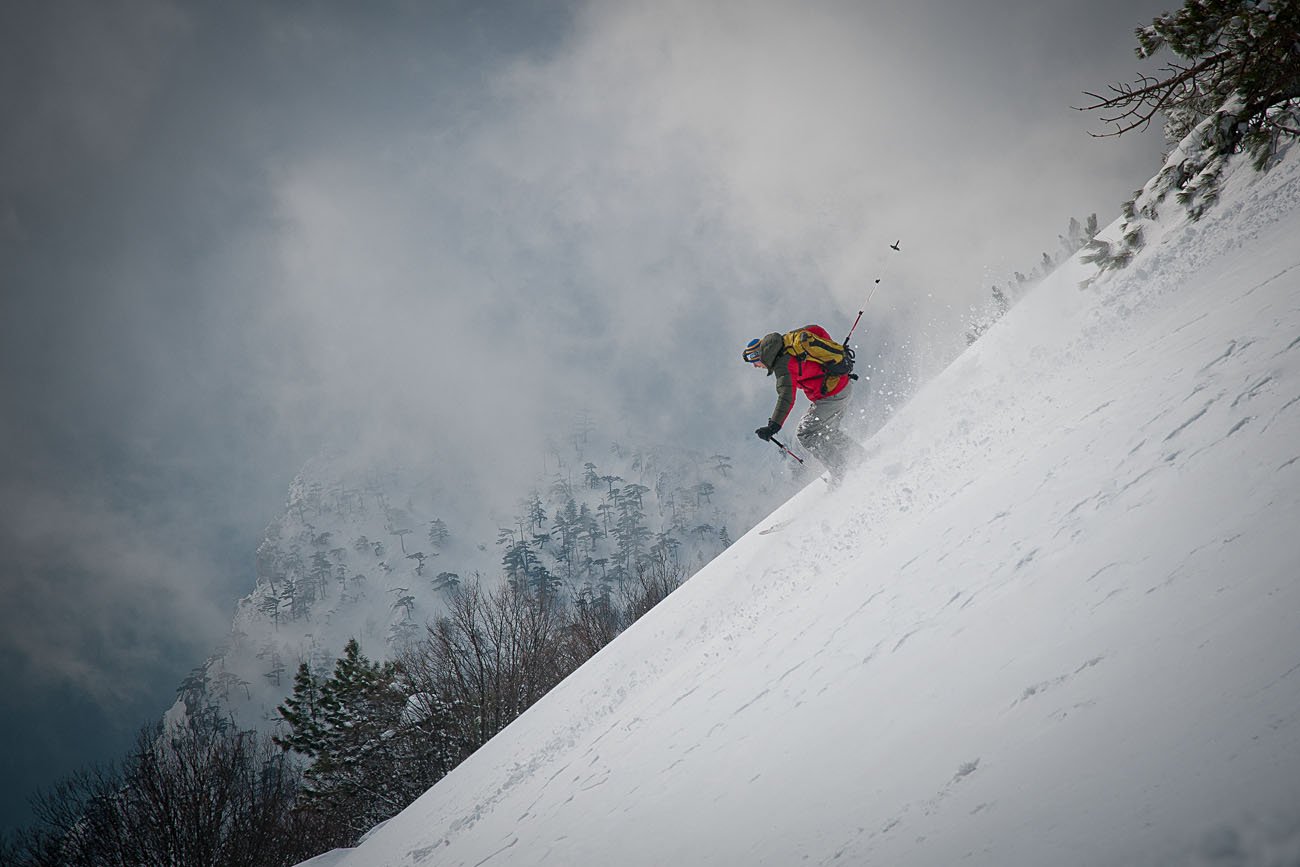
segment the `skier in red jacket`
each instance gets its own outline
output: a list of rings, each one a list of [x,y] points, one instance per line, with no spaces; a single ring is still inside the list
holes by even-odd
[[[828,469],[832,486],[838,485],[847,469],[862,456],[863,448],[839,429],[852,393],[852,377],[846,374],[828,374],[822,364],[807,357],[798,357],[789,338],[800,331],[806,331],[825,341],[831,341],[829,333],[819,325],[809,325],[788,334],[774,332],[750,341],[742,354],[744,360],[776,376],[777,401],[767,425],[756,430],[756,436],[769,441],[782,427],[794,406],[796,386],[812,403],[800,421],[796,434],[798,441]]]

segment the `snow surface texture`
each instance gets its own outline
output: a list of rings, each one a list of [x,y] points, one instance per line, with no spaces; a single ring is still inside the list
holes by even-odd
[[[920,394],[868,443],[869,458],[837,492],[815,483],[794,497],[414,804],[354,849],[313,860],[315,865],[723,865],[866,864],[911,865],[1300,864],[1300,160],[1294,155],[1266,176],[1240,169],[1228,178],[1221,203],[1194,224],[1171,202],[1132,266],[1078,288],[1096,270],[1073,261],[1056,273]]]

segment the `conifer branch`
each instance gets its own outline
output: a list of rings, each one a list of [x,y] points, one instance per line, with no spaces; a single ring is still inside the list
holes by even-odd
[[[1088,133],[1095,138],[1116,137],[1138,128],[1145,128],[1157,114],[1174,105],[1185,92],[1195,88],[1195,78],[1208,70],[1220,66],[1231,54],[1224,50],[1192,66],[1184,67],[1171,63],[1163,69],[1170,74],[1162,80],[1146,74],[1139,75],[1136,85],[1124,83],[1108,86],[1114,96],[1106,97],[1091,91],[1083,91],[1084,95],[1092,98],[1096,102],[1085,106],[1072,106],[1079,111],[1098,111],[1124,108],[1122,113],[1100,117],[1104,123],[1116,125],[1117,129],[1106,133]]]

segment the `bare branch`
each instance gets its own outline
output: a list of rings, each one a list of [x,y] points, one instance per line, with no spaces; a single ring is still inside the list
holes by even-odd
[[[1208,57],[1193,65],[1185,67],[1173,63],[1162,68],[1168,74],[1163,79],[1141,73],[1133,84],[1124,83],[1108,85],[1112,95],[1108,97],[1089,91],[1083,93],[1094,101],[1089,105],[1072,107],[1080,111],[1095,111],[1113,109],[1124,109],[1120,113],[1101,116],[1102,122],[1117,126],[1113,132],[1088,134],[1094,137],[1116,137],[1132,130],[1147,127],[1156,115],[1174,104],[1195,82],[1198,76],[1227,62],[1233,54],[1228,51],[1223,51]]]

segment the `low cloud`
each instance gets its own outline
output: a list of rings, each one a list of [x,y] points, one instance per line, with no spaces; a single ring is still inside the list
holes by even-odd
[[[7,552],[5,602],[0,608],[0,633],[8,650],[27,662],[17,673],[26,676],[26,688],[67,684],[111,707],[153,686],[142,680],[140,672],[175,668],[178,664],[164,655],[180,649],[197,655],[183,665],[190,668],[206,655],[202,641],[228,628],[231,607],[216,604],[204,588],[216,580],[196,539],[160,535],[161,526],[139,522],[138,516],[100,500],[85,491],[7,490],[4,497],[9,517],[0,528],[0,546]]]

